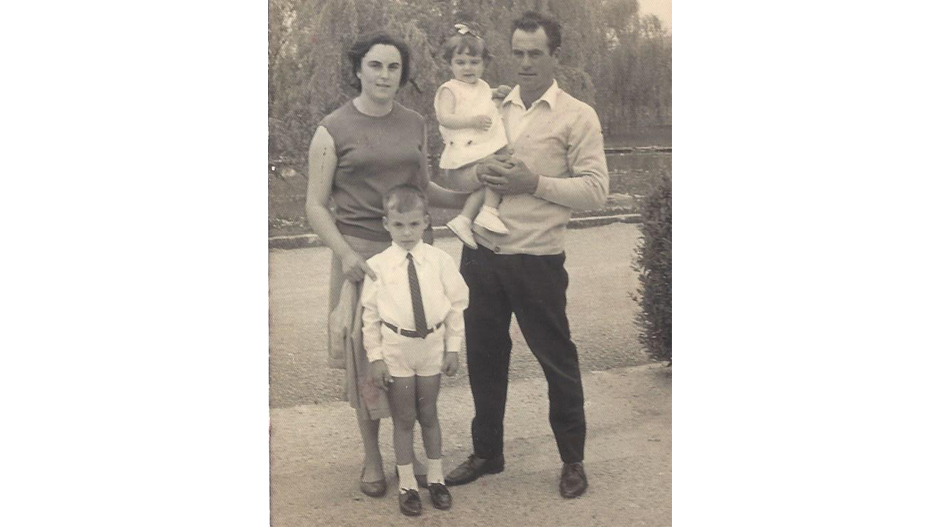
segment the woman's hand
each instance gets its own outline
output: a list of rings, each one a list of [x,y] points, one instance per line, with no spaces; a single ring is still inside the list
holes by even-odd
[[[471,120],[471,127],[484,131],[488,130],[492,124],[492,119],[485,115],[476,115]]]
[[[376,279],[376,274],[362,257],[354,251],[350,251],[342,257],[342,270],[345,279],[351,282],[358,282],[363,280],[365,275],[367,275],[374,280]]]

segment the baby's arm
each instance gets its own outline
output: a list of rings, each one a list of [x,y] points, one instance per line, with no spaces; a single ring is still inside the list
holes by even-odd
[[[512,88],[506,85],[501,85],[496,88],[491,89],[492,94],[492,98],[495,99],[501,100],[508,96],[512,89]]]
[[[370,362],[369,368],[371,377],[376,385],[383,390],[387,389],[387,385],[391,378],[383,358],[382,350],[381,321],[377,308],[377,293],[378,283],[367,275],[364,280],[361,301],[363,308],[363,344]]]
[[[451,129],[474,128],[482,130],[487,130],[492,124],[492,120],[490,117],[483,115],[464,117],[456,115],[456,100],[454,94],[450,89],[445,87],[440,89],[438,96],[438,106],[437,118],[439,123],[443,126]]]

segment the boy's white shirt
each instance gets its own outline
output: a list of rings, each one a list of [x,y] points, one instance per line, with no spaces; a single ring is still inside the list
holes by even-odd
[[[361,300],[363,308],[363,344],[370,362],[382,359],[382,321],[387,322],[403,329],[415,329],[414,317],[408,277],[407,251],[394,243],[389,248],[369,259],[368,263],[377,276],[377,281],[365,276]],[[415,262],[427,324],[430,329],[443,321],[445,352],[459,352],[465,336],[463,313],[469,302],[469,290],[451,256],[442,250],[419,241],[411,251]]]

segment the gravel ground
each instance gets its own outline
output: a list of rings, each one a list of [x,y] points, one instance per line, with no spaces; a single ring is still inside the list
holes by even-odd
[[[326,368],[326,301],[330,251],[323,247],[287,250],[271,250],[269,254],[270,291],[270,407],[278,408],[307,404],[317,404],[340,400],[342,392],[342,372]],[[574,340],[578,347],[582,370],[588,372],[649,363],[648,358],[637,340],[637,331],[633,323],[638,308],[628,296],[638,285],[636,272],[632,270],[631,263],[639,234],[636,226],[618,223],[600,227],[569,231],[566,238],[567,268],[570,279],[567,310]],[[512,331],[514,346],[510,373],[512,381],[543,376],[541,370],[514,321]],[[458,260],[461,246],[455,238],[444,238],[436,244]],[[461,372],[454,378],[444,378],[443,386],[467,386],[465,361],[461,363]]]
[[[672,524],[672,497],[671,370],[658,363],[631,368],[620,368],[583,374],[587,428],[584,462],[589,484],[586,494],[572,501],[559,497],[557,485],[561,464],[549,424],[544,381],[533,379],[510,382],[505,422],[505,472],[486,476],[468,485],[449,487],[455,503],[450,511],[433,510],[426,489],[419,492],[425,510],[419,518],[404,517],[398,510],[391,431],[387,421],[379,431],[389,491],[383,498],[368,498],[359,492],[357,483],[362,455],[352,410],[343,402],[272,409],[271,416],[271,521],[272,527],[343,526],[429,526],[452,527],[632,526],[667,527]],[[472,397],[467,389],[456,387],[442,390],[438,405],[443,437],[445,472],[459,464],[470,449],[469,424],[473,414]]]

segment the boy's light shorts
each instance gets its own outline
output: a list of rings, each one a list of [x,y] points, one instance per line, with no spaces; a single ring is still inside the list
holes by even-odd
[[[390,375],[394,377],[407,377],[418,376],[427,377],[440,374],[444,355],[444,328],[442,327],[430,334],[424,339],[407,337],[397,334],[383,324],[381,329],[383,357]]]

